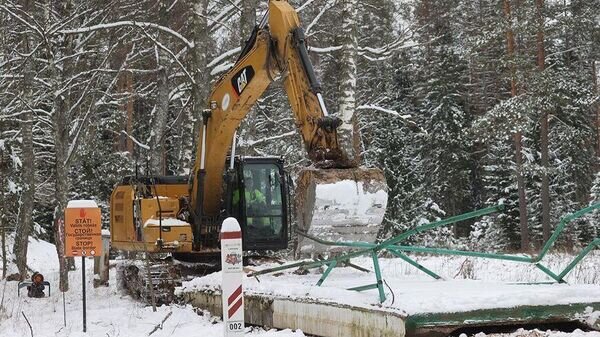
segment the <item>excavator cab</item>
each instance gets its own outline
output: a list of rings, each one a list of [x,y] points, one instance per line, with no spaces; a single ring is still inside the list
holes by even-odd
[[[227,171],[225,181],[227,185],[225,198],[226,204],[225,211],[227,216],[235,217],[239,222],[242,229],[244,250],[259,250],[257,251],[287,249],[288,235],[289,214],[288,201],[288,189],[286,175],[283,166],[283,159],[276,157],[252,157],[244,158],[236,157],[232,168]]]

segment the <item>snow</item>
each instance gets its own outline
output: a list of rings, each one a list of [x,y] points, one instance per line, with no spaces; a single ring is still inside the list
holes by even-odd
[[[144,227],[152,227],[163,226],[170,227],[185,226],[189,226],[191,225],[187,222],[183,221],[176,218],[162,218],[161,220],[153,218],[149,219],[145,222]]]
[[[86,269],[87,295],[87,334],[82,333],[81,270],[69,274],[70,290],[65,293],[66,327],[63,323],[62,296],[58,289],[58,272],[55,246],[47,242],[30,239],[28,253],[28,264],[32,271],[40,271],[51,284],[53,296],[41,299],[33,299],[25,296],[17,297],[17,282],[0,281],[4,299],[0,305],[0,337],[30,336],[29,328],[23,314],[28,318],[36,337],[59,337],[84,336],[88,337],[147,336],[154,330],[153,337],[179,336],[223,336],[223,326],[220,320],[188,305],[160,306],[155,313],[151,308],[118,291],[113,261],[109,287],[92,288],[93,264],[90,259]],[[567,280],[573,285],[536,285],[508,284],[506,280],[526,282],[543,280],[543,276],[523,264],[477,259],[471,260],[474,271],[471,275],[482,280],[468,280],[434,281],[397,259],[380,259],[385,280],[394,292],[394,303],[389,299],[380,307],[385,310],[407,313],[417,313],[426,310],[469,310],[474,308],[506,306],[525,304],[552,304],[582,301],[592,302],[600,300],[600,286],[581,282],[597,282],[600,254],[596,252],[571,274]],[[316,273],[300,276],[287,271],[278,276],[266,275],[243,280],[246,293],[297,298],[311,298],[366,307],[379,307],[376,290],[361,292],[347,291],[342,288],[373,282],[373,274],[360,272],[350,268],[336,268],[321,287],[314,286],[321,273]],[[458,271],[466,259],[455,257],[430,257],[418,256],[416,260],[447,277],[462,275]],[[600,337],[600,333],[576,330],[572,333],[532,330],[519,330],[509,334],[477,334],[478,337],[515,337],[519,336],[554,337]],[[185,283],[181,291],[193,291],[197,289],[218,289],[222,274],[218,272]],[[302,331],[283,330],[279,331],[247,328],[245,335],[259,337],[304,337]],[[571,255],[552,255],[547,264],[554,268],[567,264]],[[593,324],[600,316],[600,312],[593,312],[589,307],[580,318]],[[354,263],[370,268],[370,258],[357,258]],[[385,289],[389,298],[391,290]],[[13,242],[9,236],[9,245]]]
[[[446,280],[435,280],[431,278],[399,259],[380,258],[380,264],[386,284],[385,292],[387,299],[381,305],[381,309],[409,315],[436,312],[462,312],[480,309],[507,308],[529,305],[543,305],[600,302],[600,287],[597,282],[600,254],[596,254],[572,272],[567,279],[571,284],[526,284],[526,282],[549,281],[534,266],[508,262],[479,259],[467,259],[455,257],[414,257],[417,261],[441,275]],[[244,287],[246,293],[278,298],[304,299],[367,308],[380,307],[377,289],[360,292],[346,290],[347,288],[375,283],[374,273],[365,273],[349,267],[334,269],[321,287],[315,285],[322,275],[316,268],[306,275],[297,275],[293,273],[296,269],[290,269],[274,275],[270,274],[244,279]],[[222,275],[219,272],[185,282],[180,291],[185,292],[205,289],[218,290]],[[568,255],[551,257],[552,261],[548,262],[551,269],[558,270],[557,266],[566,265],[570,260]],[[351,261],[372,271],[373,266],[370,258],[363,257]],[[465,271],[464,264],[468,260],[472,271]],[[464,277],[481,278],[479,279],[459,279]],[[279,265],[270,265],[259,268],[273,267]],[[592,317],[592,312],[585,317]]]
[[[223,60],[233,56],[241,52],[241,47],[237,47],[223,53],[217,57],[212,60],[212,61],[208,63],[206,67],[209,68],[216,66],[218,64],[223,61]]]
[[[11,180],[9,178],[8,183],[8,192],[12,194],[14,194],[18,193],[19,189],[17,185]]]
[[[97,208],[98,206],[95,201],[91,200],[72,200],[68,202],[67,208]]]
[[[329,184],[318,184],[316,187],[316,199],[315,204],[317,208],[325,207],[343,210],[352,211],[351,216],[357,219],[357,223],[380,223],[378,222],[373,222],[371,218],[377,210],[373,209],[374,208],[385,210],[387,203],[387,192],[383,190],[378,190],[374,193],[370,192],[367,188],[364,187],[362,182],[358,182],[351,180],[343,180],[338,182]],[[348,223],[348,215],[346,215],[343,220]],[[360,219],[361,216],[365,216],[369,219]]]
[[[151,337],[182,336],[223,336],[224,328],[220,319],[186,305],[159,306],[154,313],[150,307],[132,299],[117,289],[114,266],[111,270],[110,286],[94,288],[92,284],[93,276],[93,264],[91,259],[86,265],[87,319],[87,333],[82,333],[82,297],[80,259],[76,260],[78,271],[69,273],[69,282],[71,289],[65,293],[66,327],[63,323],[63,296],[58,290],[58,263],[54,245],[32,239],[29,244],[28,255],[28,263],[31,268],[42,273],[51,284],[51,296],[40,299],[28,298],[21,289],[21,297],[17,297],[17,282],[1,281],[0,285],[3,295],[3,299],[0,305],[0,337],[15,337],[30,336],[30,331],[24,316],[29,320],[35,337],[74,337],[78,336],[95,337],[130,337],[147,336],[154,330]],[[280,331],[271,330],[267,331],[257,328],[246,328],[246,335],[258,337],[305,337],[301,331],[284,330]]]
[[[211,76],[217,75],[217,74],[228,71],[230,69],[234,66],[234,63],[232,62],[224,62],[226,63],[219,64],[215,66],[214,67],[210,72]]]
[[[328,240],[349,241],[357,238],[361,241],[374,242],[386,209],[387,201],[387,191],[380,189],[373,191],[361,182],[350,180],[342,180],[334,183],[317,184],[315,188],[315,201],[310,226],[307,230],[307,234]],[[302,250],[307,251],[316,250],[310,241],[306,246],[306,240],[302,240]]]
[[[600,337],[600,332],[585,332],[579,329],[577,329],[572,332],[541,331],[537,329],[531,330],[518,329],[518,330],[512,333],[500,334],[492,334],[478,333],[473,337]],[[466,336],[465,334],[461,334],[460,337]]]
[[[187,48],[193,49],[195,44],[184,37],[184,36],[173,30],[167,27],[153,23],[148,22],[130,21],[119,21],[110,23],[96,25],[74,29],[61,30],[60,33],[65,34],[78,34],[90,32],[97,30],[101,30],[108,29],[117,28],[125,26],[135,26],[141,28],[153,28],[162,31],[171,35],[177,38],[186,44]]]
[[[238,222],[235,218],[231,217],[230,217],[226,219],[225,219],[223,223],[221,228],[221,232],[237,232],[241,231],[241,228]]]
[[[11,152],[10,157],[13,163],[13,167],[16,168],[22,167],[22,162],[21,160],[16,154],[12,153]]]

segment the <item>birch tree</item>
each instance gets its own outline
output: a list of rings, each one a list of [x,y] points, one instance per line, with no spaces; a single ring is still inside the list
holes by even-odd
[[[342,123],[338,129],[338,137],[342,148],[347,155],[350,162],[357,163],[361,162],[360,155],[359,139],[357,122],[355,114],[357,105],[356,103],[357,81],[357,55],[358,49],[357,26],[358,0],[340,0],[342,23],[341,21],[340,37],[341,53],[338,65],[339,72],[338,113]]]

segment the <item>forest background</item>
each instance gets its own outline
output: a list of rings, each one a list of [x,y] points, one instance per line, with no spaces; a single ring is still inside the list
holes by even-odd
[[[299,13],[310,44],[310,54],[322,84],[326,103],[333,115],[347,116],[350,111],[360,132],[361,157],[365,165],[384,169],[390,189],[389,202],[381,237],[386,237],[427,222],[498,203],[506,205],[505,212],[415,238],[420,243],[498,251],[528,251],[540,245],[563,216],[600,200],[600,86],[600,0],[290,0]],[[107,213],[111,189],[124,176],[136,173],[187,175],[193,164],[197,131],[212,84],[232,65],[256,22],[264,15],[268,2],[255,0],[118,0],[0,1],[0,232],[15,235],[14,248],[2,241],[3,257],[11,249],[22,274],[26,273],[27,238],[32,235],[57,243],[65,205],[69,199],[95,199]],[[280,81],[276,81],[259,101],[238,132],[239,155],[282,155],[292,173],[309,164]],[[568,250],[584,246],[599,234],[600,213],[571,223],[558,245]],[[61,270],[68,262],[61,258]]]

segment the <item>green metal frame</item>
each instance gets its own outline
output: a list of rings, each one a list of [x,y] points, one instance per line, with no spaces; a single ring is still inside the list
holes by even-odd
[[[251,273],[247,276],[254,276],[277,272],[283,270],[299,267],[307,269],[327,265],[327,268],[317,283],[320,287],[336,266],[341,265],[348,265],[351,258],[366,255],[371,255],[377,283],[349,288],[349,290],[362,291],[372,289],[378,289],[380,302],[384,302],[386,298],[383,286],[383,280],[379,264],[378,252],[385,250],[401,259],[435,279],[442,279],[439,275],[410,258],[403,252],[411,252],[465,256],[509,261],[532,264],[556,282],[565,283],[564,277],[587,255],[593,250],[600,246],[600,238],[596,238],[584,249],[575,258],[567,267],[558,274],[556,274],[540,262],[553,246],[566,227],[568,223],[588,213],[600,208],[600,202],[575,212],[563,218],[560,222],[553,234],[545,244],[539,254],[535,257],[524,255],[511,255],[426,247],[398,245],[411,236],[425,231],[450,225],[462,221],[483,216],[503,210],[503,204],[470,212],[420,226],[377,244],[364,242],[335,242],[323,240],[303,233],[297,233],[322,245],[354,248],[358,250],[325,260],[313,261],[303,261]]]

